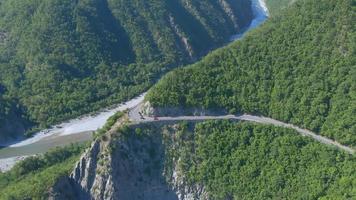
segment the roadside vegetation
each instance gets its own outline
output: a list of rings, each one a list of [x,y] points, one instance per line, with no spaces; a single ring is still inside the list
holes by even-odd
[[[50,188],[62,177],[67,176],[71,173],[77,160],[91,142],[91,140],[83,144],[74,144],[59,148],[55,148],[44,154],[35,156],[29,157],[15,165],[11,170],[5,173],[0,173],[0,199],[37,199],[44,199],[48,198]],[[125,116],[126,111],[122,112],[118,112],[109,118],[103,128],[97,130],[94,134],[94,140],[107,138],[106,134],[119,119]]]
[[[356,157],[333,147],[317,142],[310,138],[302,136],[292,129],[247,122],[237,122],[226,120],[212,120],[204,122],[196,123],[184,122],[159,126],[155,123],[149,123],[138,126],[129,126],[121,129],[110,152],[126,162],[126,166],[130,166],[135,170],[144,169],[142,176],[161,180],[163,175],[168,184],[185,188],[194,188],[198,187],[208,193],[209,199],[319,199],[324,200],[345,199],[354,199],[356,195],[356,176],[355,172],[356,164]],[[137,176],[137,180],[130,178],[132,184],[141,179]],[[199,196],[199,192],[193,195]]]
[[[5,173],[0,173],[0,199],[8,200],[13,199],[47,199],[49,190],[58,179],[63,176],[68,176],[72,170],[80,155],[88,145],[85,144],[75,144],[62,148],[58,148],[51,150],[51,151],[39,156],[30,157],[18,163],[9,171]]]
[[[94,138],[99,138],[104,136],[120,118],[124,117],[127,112],[128,111],[122,111],[124,112],[119,111],[109,118],[103,127],[95,132],[94,136],[96,137]]]
[[[3,111],[9,107],[3,105],[2,99],[6,97],[6,104],[12,105],[11,110],[12,117],[16,116],[18,121],[23,119],[41,128],[87,113],[130,99],[146,90],[156,82],[160,76],[174,67],[191,62],[228,41],[230,36],[240,31],[251,21],[252,15],[249,1],[242,0],[234,1],[226,1],[231,5],[232,13],[228,14],[223,10],[218,0],[189,1],[177,0],[172,1],[156,0],[149,1],[127,0],[81,0],[77,1],[67,0],[29,0],[25,1],[3,0],[0,4],[0,128],[5,125],[1,119],[9,119],[8,112]],[[15,134],[4,129],[0,134]],[[233,13],[237,19],[232,20],[229,15]]]
[[[171,66],[188,62],[188,55],[175,46],[176,38],[167,24],[155,23],[169,11],[183,22],[177,22],[185,30],[197,56],[222,42],[231,31],[228,25],[219,23],[228,19],[219,11],[213,12],[210,5],[215,5],[217,1],[188,1],[193,11],[183,7],[175,1],[128,1],[108,0],[108,5],[102,5],[95,1],[43,0],[15,1],[6,0],[0,4],[0,84],[0,123],[12,115],[37,123],[43,127],[60,120],[75,116],[133,96],[147,88]],[[212,53],[196,64],[176,70],[166,76],[149,92],[147,99],[155,106],[177,106],[211,108],[220,108],[232,113],[249,113],[260,114],[308,128],[345,144],[356,146],[356,63],[355,4],[355,0],[299,0],[290,8],[247,36],[242,40]],[[212,199],[356,199],[356,157],[298,134],[294,130],[261,124],[223,120],[213,120],[200,123],[183,123],[161,127],[147,123],[141,126],[123,125],[110,139],[105,154],[119,153],[126,160],[132,155],[146,155],[142,161],[133,163],[145,167],[144,174],[148,176],[164,172],[168,181],[172,180],[173,168],[176,164],[184,182],[190,185],[202,185]],[[0,174],[0,199],[46,199],[51,188],[58,179],[71,173],[75,164],[87,145],[83,144],[54,149],[42,155],[25,159],[8,172]],[[105,134],[126,113],[118,111],[95,135],[95,139],[105,140]],[[121,27],[112,27],[108,22],[113,21]],[[104,158],[97,163],[106,164]],[[17,30],[18,25],[27,29]],[[47,49],[48,44],[54,48]]]
[[[259,114],[303,127],[347,145],[356,146],[356,50],[355,1],[351,0],[329,1],[302,0],[294,3],[286,12],[271,19],[259,28],[246,35],[243,39],[210,54],[194,65],[179,69],[167,75],[148,93],[147,98],[153,106],[170,107],[178,106],[210,108],[226,110],[231,113],[244,113]]]
[[[356,157],[297,134],[294,130],[272,126],[249,123],[236,123],[225,121],[211,121],[197,124],[192,132],[186,126],[182,125],[176,135],[177,148],[171,151],[174,158],[180,158],[180,170],[186,177],[188,183],[204,185],[212,199],[343,199],[356,199],[356,176],[355,172],[356,164]]]

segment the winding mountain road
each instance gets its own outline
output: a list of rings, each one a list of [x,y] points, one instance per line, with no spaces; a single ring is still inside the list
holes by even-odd
[[[0,149],[0,171],[8,171],[17,162],[25,158],[26,156],[43,153],[47,151],[52,147],[85,140],[89,140],[92,132],[102,127],[110,116],[119,111],[129,109],[129,117],[131,121],[138,123],[152,122],[187,121],[221,120],[227,119],[245,121],[249,121],[264,124],[270,124],[283,127],[292,128],[302,135],[310,137],[320,142],[337,148],[345,151],[351,154],[355,154],[355,149],[346,146],[322,136],[316,134],[308,130],[270,118],[259,116],[247,115],[247,114],[238,116],[234,115],[208,116],[189,116],[167,117],[159,117],[155,119],[151,117],[141,116],[139,112],[141,108],[140,104],[143,103],[146,92],[144,93],[138,97],[116,107],[111,109],[108,109],[95,115],[81,117],[58,125],[51,129],[41,131],[31,138],[14,142],[10,144],[4,144],[1,146],[7,146],[6,148]],[[246,32],[256,27],[268,18],[268,10],[265,4],[264,0],[252,0],[253,11],[255,15],[255,19],[251,23]],[[231,40],[234,40],[242,38],[244,34],[232,35]],[[50,145],[42,145],[45,144],[52,144]]]
[[[355,154],[355,149],[341,144],[328,138],[321,136],[306,129],[303,129],[294,125],[286,123],[267,117],[250,115],[246,114],[237,116],[238,115],[231,115],[209,116],[177,116],[171,117],[167,116],[163,117],[157,117],[155,118],[147,116],[142,116],[141,112],[142,103],[129,111],[128,117],[132,122],[141,123],[155,122],[184,121],[193,121],[216,120],[235,120],[255,122],[257,123],[274,125],[276,126],[290,128],[295,130],[303,136],[307,136],[312,138],[319,142],[332,146],[345,151],[351,154]]]

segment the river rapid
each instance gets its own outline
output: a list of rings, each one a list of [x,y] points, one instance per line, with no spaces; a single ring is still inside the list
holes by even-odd
[[[17,162],[29,156],[46,152],[50,149],[56,147],[63,146],[74,143],[89,141],[92,137],[94,131],[103,127],[108,119],[118,111],[123,111],[127,109],[131,109],[135,107],[143,101],[146,93],[144,93],[133,99],[109,109],[96,113],[98,114],[83,116],[57,125],[50,129],[44,130],[36,134],[32,137],[24,140],[15,142],[11,144],[8,144],[6,148],[0,149],[0,171],[7,171],[13,167]],[[230,41],[234,41],[242,38],[245,33],[259,26],[268,18],[269,14],[264,0],[252,0],[252,7],[254,18],[248,28],[242,33],[231,36]]]

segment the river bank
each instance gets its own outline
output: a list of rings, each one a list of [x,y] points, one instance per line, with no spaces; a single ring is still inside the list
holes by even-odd
[[[256,28],[260,25],[266,20],[267,20],[269,16],[269,12],[265,2],[264,0],[252,0],[252,10],[255,17],[251,22],[249,26],[246,29],[246,30],[241,33],[231,36],[230,41],[234,41],[242,38],[245,34],[247,32]]]
[[[144,100],[146,93],[144,93],[139,96],[124,103],[118,105],[111,109],[105,109],[104,111],[94,114],[83,116],[54,126],[54,128],[48,129],[41,131],[30,138],[20,141],[15,142],[0,150],[0,171],[7,171],[19,161],[29,156],[39,154],[47,151],[52,148],[64,146],[74,143],[89,141],[92,137],[93,132],[103,127],[108,119],[116,113],[116,112],[134,108]]]
[[[44,130],[36,134],[32,137],[21,141],[17,141],[11,144],[0,146],[8,146],[0,150],[0,171],[7,171],[21,158],[25,155],[28,156],[45,152],[54,147],[67,145],[76,142],[82,142],[91,138],[93,132],[103,127],[108,119],[117,112],[134,108],[144,101],[145,93],[144,93],[139,96],[122,104],[119,105],[112,109],[107,109],[94,115],[83,116],[55,126],[51,129]],[[231,42],[242,38],[245,33],[255,28],[265,21],[268,17],[268,10],[264,1],[265,0],[252,0],[252,7],[254,18],[244,32],[231,37]],[[63,140],[64,137],[67,140]]]

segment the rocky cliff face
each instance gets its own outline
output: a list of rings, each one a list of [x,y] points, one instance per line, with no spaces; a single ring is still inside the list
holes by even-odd
[[[59,123],[63,120],[76,117],[81,114],[95,111],[100,107],[105,107],[139,94],[154,83],[156,79],[172,69],[195,61],[212,50],[227,43],[232,35],[243,32],[254,18],[250,0],[165,0],[143,1],[121,0],[69,0],[25,1],[14,4],[12,0],[2,0],[0,4],[0,84],[7,88],[6,95],[10,102],[18,107],[23,108],[23,113],[17,116],[33,122],[30,127],[23,127],[27,130],[36,125],[42,127]],[[0,135],[15,135],[12,129],[4,128],[0,130]],[[2,115],[5,120],[12,121],[9,115]],[[23,136],[22,132],[18,132],[17,136]],[[0,101],[0,119],[2,106]]]
[[[179,144],[175,142],[175,132],[178,130],[175,124],[164,126],[149,124],[144,125],[133,125],[123,130],[119,130],[109,138],[105,137],[94,142],[82,157],[69,177],[62,177],[52,189],[51,194],[51,199],[111,199],[124,200],[128,199],[132,200],[137,199],[153,200],[157,199],[174,200],[203,199],[207,199],[207,194],[203,186],[198,184],[187,184],[187,180],[181,171],[179,163],[180,158],[173,153],[179,148]]]
[[[182,106],[180,107],[154,107],[151,105],[149,101],[146,101],[142,106],[140,112],[147,116],[189,116],[203,116],[210,115],[208,116],[220,115],[224,115],[228,114],[228,111],[227,111],[222,108],[211,109],[197,108],[187,108]]]

